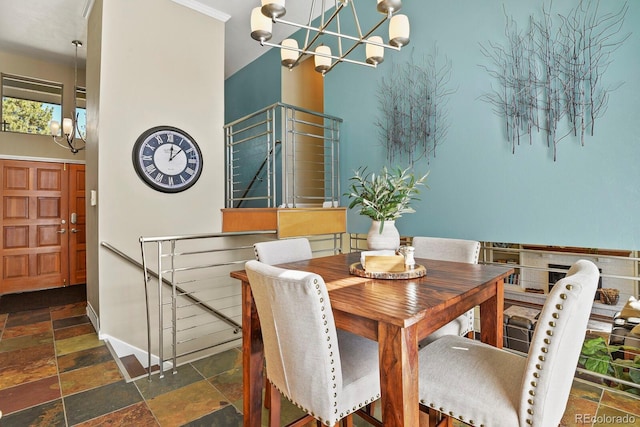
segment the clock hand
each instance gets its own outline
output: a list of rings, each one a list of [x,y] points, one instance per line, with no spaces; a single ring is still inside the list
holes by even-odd
[[[178,150],[175,154],[172,154],[173,150],[173,145],[171,148],[170,158],[169,161],[170,161],[174,158],[181,152],[182,152],[182,149]]]

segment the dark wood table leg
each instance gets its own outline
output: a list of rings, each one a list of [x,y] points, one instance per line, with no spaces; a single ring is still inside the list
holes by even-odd
[[[261,426],[262,387],[264,383],[263,377],[264,357],[264,350],[259,320],[249,283],[243,281],[242,286],[242,322],[243,374],[243,418],[245,427]]]
[[[499,280],[494,285],[496,289],[495,295],[481,304],[480,307],[481,334],[481,341],[499,348],[503,348],[503,322],[504,300],[504,284],[503,280]]]
[[[379,323],[378,328],[378,333],[381,385],[382,420],[384,425],[402,427],[419,425],[419,394],[418,350],[417,329],[415,325],[405,328]]]

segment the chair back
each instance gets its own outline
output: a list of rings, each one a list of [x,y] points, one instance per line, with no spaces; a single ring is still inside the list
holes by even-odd
[[[412,245],[415,249],[414,256],[418,258],[422,258],[471,263],[478,263],[480,248],[480,242],[471,240],[431,237],[417,236],[412,239]]]
[[[296,238],[294,239],[289,239],[260,242],[253,245],[256,258],[259,261],[271,265],[300,261],[313,258],[311,247],[307,238]]]
[[[558,425],[565,410],[584,338],[599,278],[599,270],[593,262],[585,260],[579,260],[571,266],[566,276],[555,284],[548,296],[541,312],[531,343],[522,385],[522,393],[520,398],[519,417],[521,426],[545,426]]]
[[[321,276],[313,273],[277,268],[258,261],[248,261],[245,266],[261,325],[265,354],[267,377],[289,400],[322,420],[336,420],[335,407],[341,398],[342,385],[342,370],[334,319],[325,282]]]

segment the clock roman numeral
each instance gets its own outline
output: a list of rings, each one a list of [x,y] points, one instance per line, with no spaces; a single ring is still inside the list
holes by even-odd
[[[143,155],[142,158],[143,161],[152,161],[152,156],[150,155]]]
[[[164,142],[161,136],[160,135],[156,135],[155,138],[158,142],[159,145],[164,143]]]
[[[185,170],[185,172],[191,176],[193,176],[195,172],[194,170],[188,167]]]
[[[167,142],[173,142],[174,138],[174,135],[172,133],[168,133],[167,136]]]
[[[155,172],[156,170],[156,169],[155,165],[151,164],[147,166],[145,168],[148,174],[151,174]]]
[[[165,176],[161,173],[159,171],[157,175],[156,173],[155,180],[156,182],[160,183],[164,177]]]

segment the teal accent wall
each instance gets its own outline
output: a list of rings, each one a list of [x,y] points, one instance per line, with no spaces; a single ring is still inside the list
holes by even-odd
[[[586,137],[584,148],[575,138],[565,138],[558,144],[558,160],[554,161],[543,137],[534,134],[533,145],[522,142],[513,155],[504,134],[504,119],[494,114],[492,105],[478,99],[498,83],[479,65],[489,63],[480,50],[480,43],[486,45],[489,41],[505,44],[505,14],[514,18],[520,27],[526,28],[530,14],[541,18],[543,3],[524,0],[461,0],[454,2],[406,1],[402,8],[411,20],[411,44],[399,52],[387,52],[385,60],[376,70],[349,64],[340,64],[325,77],[325,112],[345,119],[341,131],[341,188],[345,191],[353,171],[363,165],[374,171],[388,164],[375,122],[379,112],[378,90],[381,78],[392,78],[392,63],[404,63],[413,56],[417,63],[436,48],[452,62],[451,85],[455,90],[448,103],[450,128],[446,139],[430,162],[422,161],[415,165],[417,175],[430,170],[428,186],[414,206],[417,212],[400,218],[396,223],[402,235],[428,235],[505,242],[640,250],[640,33],[640,2],[631,1],[620,34],[632,33],[612,56],[610,65],[602,77],[604,86],[619,88],[611,92],[607,110],[596,122],[595,135]],[[348,232],[366,233],[371,221],[355,212],[348,212]],[[551,14],[566,14],[579,3],[574,0],[553,0]],[[276,63],[269,71],[262,62],[249,65],[243,72],[281,74]],[[600,13],[616,12],[626,3],[618,0],[600,1]],[[365,28],[375,17],[375,13],[366,13],[365,3],[357,1],[361,24]],[[245,88],[227,86],[227,97],[252,96]],[[348,198],[342,197],[341,205],[348,205]]]
[[[281,88],[280,53],[278,49],[269,49],[265,48],[265,53],[257,59],[225,80],[225,123],[229,123],[281,100]],[[254,42],[248,34],[248,42]]]

